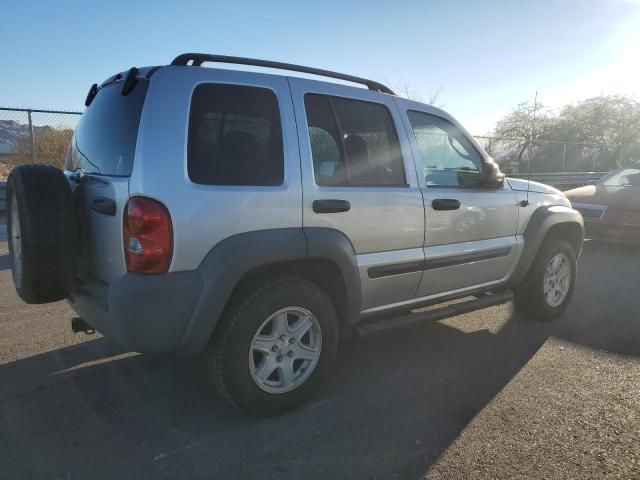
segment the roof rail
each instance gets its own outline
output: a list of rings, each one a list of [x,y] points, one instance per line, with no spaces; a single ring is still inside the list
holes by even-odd
[[[396,94],[389,88],[381,83],[363,78],[321,69],[279,62],[240,57],[195,53],[185,53],[178,56],[172,61],[171,65],[190,66],[201,66],[203,62],[225,63],[263,67],[293,71],[310,74],[328,77],[365,85],[371,90],[394,95]]]

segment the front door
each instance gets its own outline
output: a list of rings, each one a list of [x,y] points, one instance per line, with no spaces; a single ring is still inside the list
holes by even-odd
[[[516,236],[518,209],[516,196],[506,183],[497,189],[479,186],[478,180],[482,167],[484,154],[478,145],[454,121],[441,115],[439,111],[415,108],[415,104],[399,100],[398,104],[403,115],[418,168],[425,207],[426,228],[425,235],[425,268],[417,296],[422,297],[461,290],[494,285],[505,280],[518,257],[522,241]]]
[[[407,137],[392,96],[357,88],[293,78],[290,81],[299,133],[303,190],[303,226],[328,228],[340,231],[349,239],[355,251],[361,280],[363,299],[362,309],[366,309],[414,298],[422,276],[424,231],[424,208]]]

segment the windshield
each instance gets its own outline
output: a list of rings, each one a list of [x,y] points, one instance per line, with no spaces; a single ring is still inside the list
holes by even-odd
[[[612,174],[601,181],[600,185],[614,187],[640,187],[640,169],[636,168],[626,168]]]

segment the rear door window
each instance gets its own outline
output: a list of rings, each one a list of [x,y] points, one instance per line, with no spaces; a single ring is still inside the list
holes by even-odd
[[[316,94],[306,94],[305,103],[316,183],[321,186],[405,186],[406,182],[402,156],[398,138],[391,116],[386,106],[377,103]]]
[[[148,87],[148,80],[139,78],[137,84],[127,96],[121,95],[122,81],[100,88],[96,96],[84,113],[76,129],[65,167],[67,170],[74,171],[80,169],[87,173],[112,176],[131,176],[141,114]]]
[[[213,185],[275,186],[283,184],[284,172],[284,159],[281,120],[276,94],[270,89],[256,87],[219,84],[201,84],[194,90],[190,112],[188,142],[188,176],[194,183]]]

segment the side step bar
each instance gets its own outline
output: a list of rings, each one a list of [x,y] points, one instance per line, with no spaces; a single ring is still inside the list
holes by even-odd
[[[512,300],[513,296],[512,291],[507,289],[494,292],[484,292],[467,301],[446,305],[428,310],[423,312],[411,313],[405,315],[393,317],[388,317],[359,325],[356,329],[359,335],[363,336],[383,332],[390,329],[412,325],[426,321],[437,321],[446,318],[463,314],[493,306],[503,304]]]

